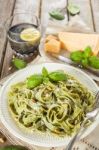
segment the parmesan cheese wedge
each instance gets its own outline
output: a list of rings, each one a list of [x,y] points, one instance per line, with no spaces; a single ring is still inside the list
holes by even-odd
[[[46,38],[46,42],[47,42],[53,39],[57,40],[57,37],[53,35],[48,35]]]
[[[67,50],[71,52],[79,50],[83,50],[88,46],[90,46],[92,48],[94,56],[95,54],[96,56],[99,52],[99,34],[90,34],[76,33],[64,32],[60,32],[58,35],[58,37],[61,43],[62,46],[62,50],[63,49]]]
[[[59,53],[61,49],[61,45],[60,41],[54,40],[56,39],[52,39],[46,43],[45,44],[45,50],[46,52],[55,53]]]

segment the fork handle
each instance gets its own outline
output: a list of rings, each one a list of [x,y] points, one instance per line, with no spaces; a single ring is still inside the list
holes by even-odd
[[[77,133],[72,139],[68,145],[67,144],[66,150],[71,150],[75,142],[78,138],[77,139],[78,135]]]
[[[88,119],[89,118],[85,118],[85,119],[81,125],[80,129],[78,131],[70,141],[65,150],[72,150],[72,148],[75,142],[79,139],[80,139],[80,138],[84,132],[85,132],[86,128],[84,128],[84,126],[86,122]]]
[[[65,150],[72,150],[73,147],[75,142],[79,139],[80,139],[80,138],[83,134],[85,132],[86,128],[82,127],[78,132],[71,140],[69,144],[67,146]]]

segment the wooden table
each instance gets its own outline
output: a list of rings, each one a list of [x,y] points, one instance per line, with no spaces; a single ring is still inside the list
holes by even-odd
[[[12,72],[10,69],[13,52],[10,46],[6,37],[6,33],[4,29],[4,24],[5,20],[11,16],[12,15],[18,12],[30,12],[34,14],[39,18],[42,25],[45,25],[48,20],[48,13],[52,6],[55,1],[54,7],[55,9],[55,5],[57,2],[59,6],[60,1],[64,1],[63,2],[65,7],[70,1],[71,1],[80,6],[80,14],[81,18],[85,21],[87,25],[91,28],[92,32],[94,31],[98,33],[99,31],[99,0],[59,0],[59,1],[57,0],[0,0],[0,26],[3,24],[3,29],[1,26],[0,29],[0,79],[3,78]],[[66,15],[67,21],[71,20],[71,16],[67,13]]]
[[[60,1],[62,1],[63,1],[64,5],[64,6],[68,4],[70,0],[59,0],[59,1],[55,0],[0,0],[0,24],[3,24],[6,19],[12,15],[18,12],[23,12],[28,11],[26,12],[31,12],[37,16],[38,16],[40,20],[42,25],[45,25],[47,21],[48,17],[48,13],[51,8],[53,3],[55,2],[54,7],[55,9],[55,6],[56,2],[59,6]],[[80,15],[81,17],[91,29],[93,31],[99,32],[99,0],[72,0],[75,4],[79,5],[80,9]],[[2,30],[1,28],[0,30],[2,33],[0,33],[0,78],[2,78],[6,76],[12,72],[10,69],[13,52],[10,47],[8,41],[6,37],[6,33],[4,30],[4,24],[3,27],[3,33]],[[67,23],[71,18],[72,17],[68,15],[68,13],[67,12]]]

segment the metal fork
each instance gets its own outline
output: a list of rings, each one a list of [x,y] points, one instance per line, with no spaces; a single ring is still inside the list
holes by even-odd
[[[84,121],[83,121],[79,130],[76,134],[71,140],[69,144],[67,146],[65,150],[72,150],[74,143],[78,140],[79,140],[83,133],[85,132],[86,128],[84,128],[84,126],[87,120],[90,119],[92,121],[94,121],[95,118],[99,112],[99,91],[98,91],[95,97],[96,103],[95,102],[94,110],[86,114],[86,117]]]

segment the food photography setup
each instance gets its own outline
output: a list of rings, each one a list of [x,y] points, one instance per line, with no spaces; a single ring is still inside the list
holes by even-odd
[[[99,0],[23,0],[5,0],[7,1],[0,0],[0,150],[99,150]]]

